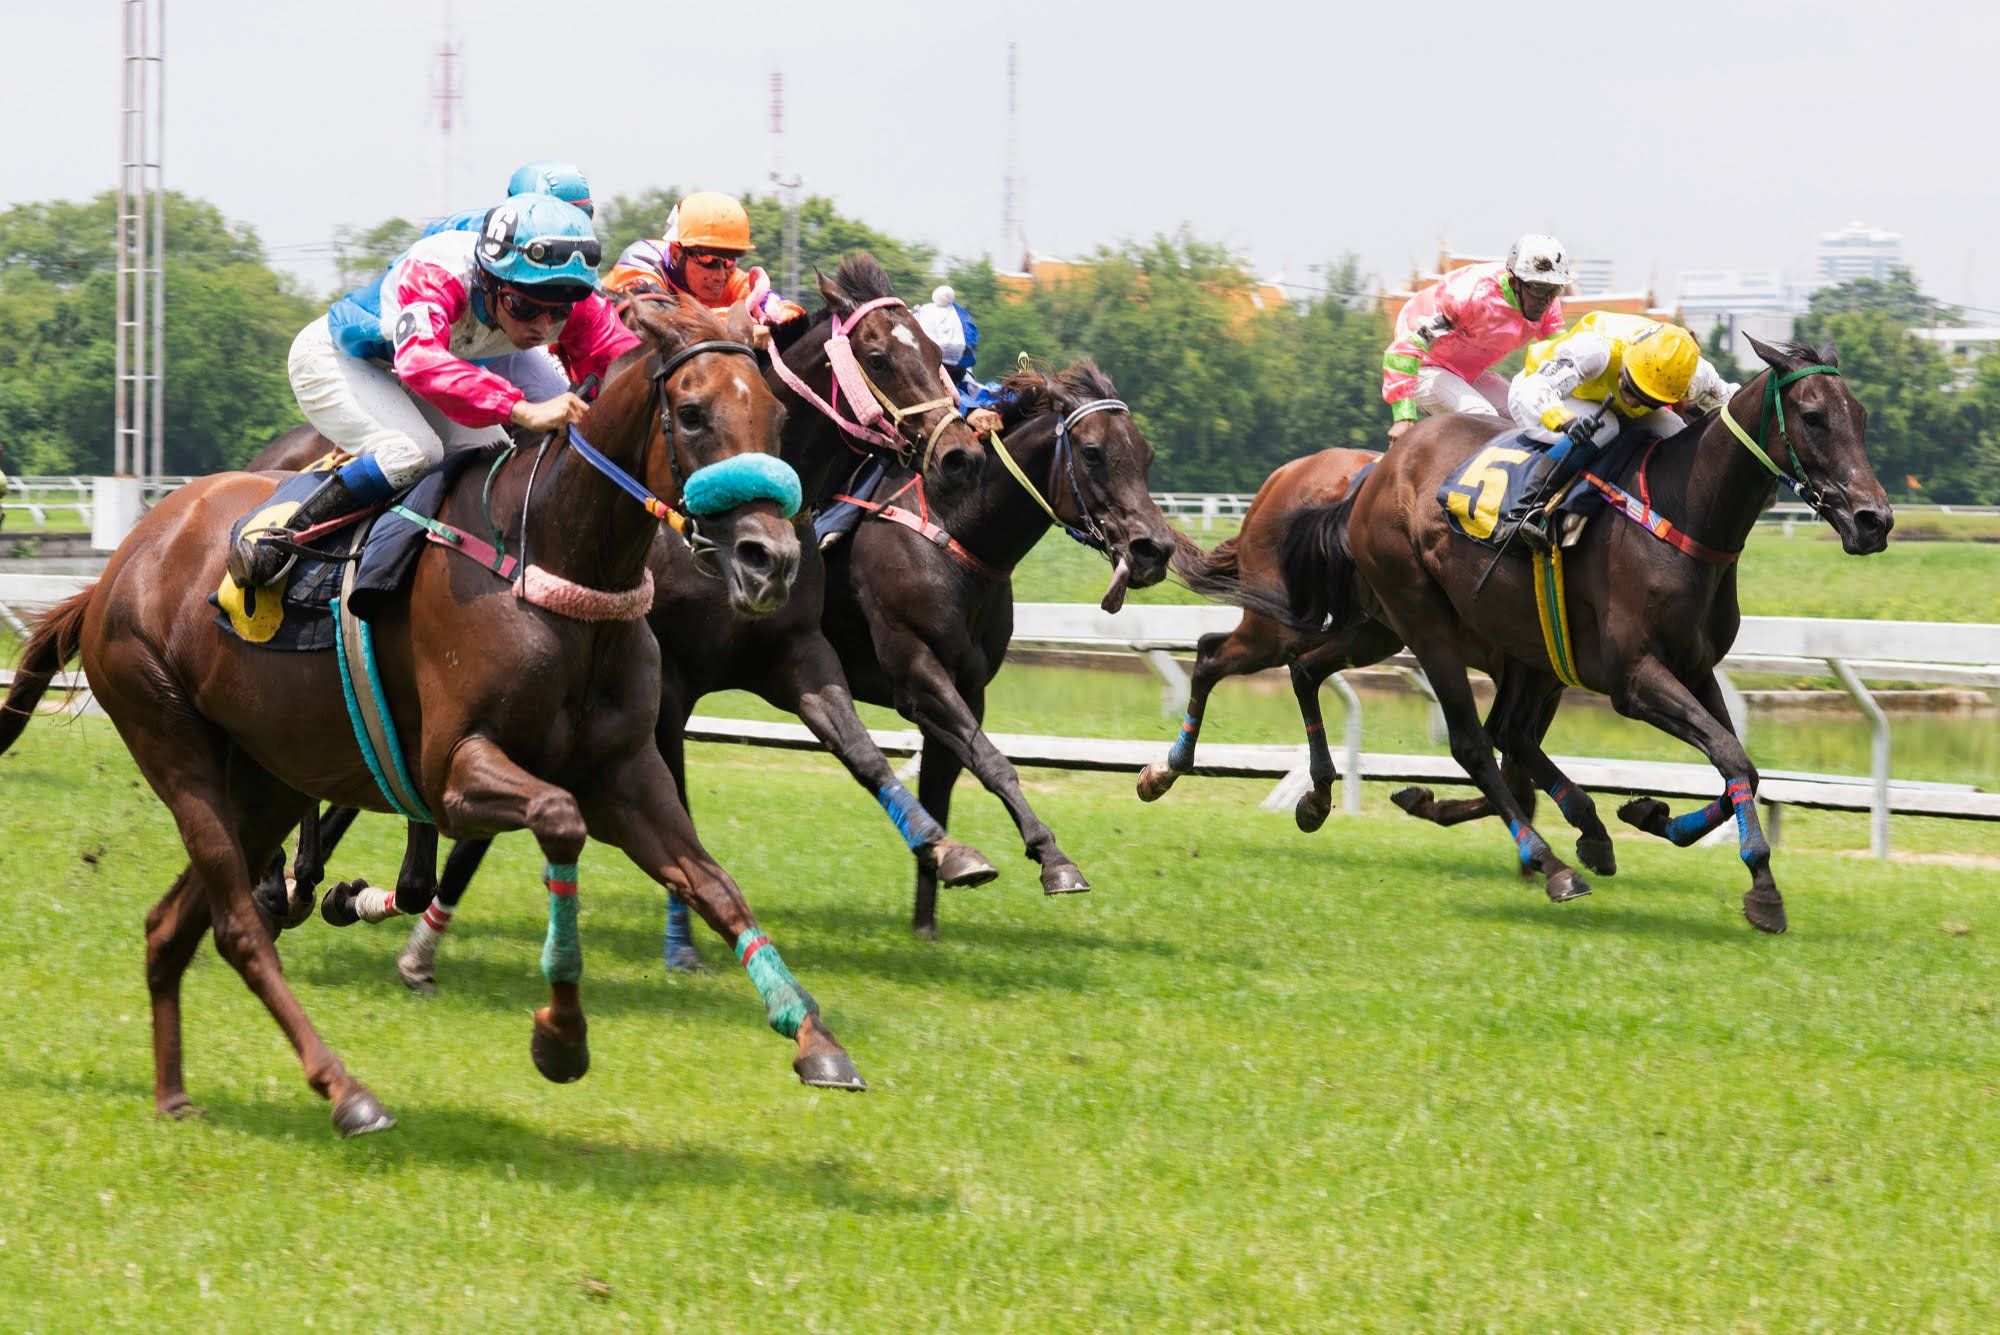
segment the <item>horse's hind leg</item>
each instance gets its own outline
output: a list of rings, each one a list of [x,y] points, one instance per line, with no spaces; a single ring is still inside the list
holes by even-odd
[[[435,825],[412,821],[406,823],[406,847],[393,890],[372,885],[362,877],[331,886],[319,905],[322,918],[332,926],[345,927],[359,921],[378,923],[397,916],[420,914],[432,904],[437,890],[436,862],[439,837]]]
[[[150,910],[146,922],[146,974],[151,1003],[155,1074],[156,1113],[163,1117],[182,1117],[201,1113],[188,1098],[184,1085],[180,1007],[180,983],[189,962],[211,922],[207,900],[191,867],[182,872],[166,895]]]
[[[820,1018],[818,1005],[796,980],[754,918],[737,885],[703,847],[657,748],[645,747],[596,785],[592,814],[604,839],[620,847],[633,862],[667,889],[678,890],[716,933],[730,942],[764,1004],[771,1029],[796,1041],[793,1069],[803,1084],[856,1091],[867,1088],[844,1050]]]
[[[1730,725],[1720,688],[1711,670],[1691,690],[1656,660],[1648,659],[1627,675],[1622,689],[1612,700],[1619,712],[1649,723],[1701,750],[1724,778],[1724,795],[1704,809],[1670,821],[1664,805],[1651,798],[1634,799],[1621,808],[1620,816],[1643,829],[1688,844],[1734,815],[1738,828],[1740,857],[1751,873],[1752,886],[1743,899],[1744,916],[1759,930],[1778,934],[1788,928],[1782,897],[1769,867],[1770,850],[1756,810],[1757,773]]]
[[[567,791],[528,774],[489,738],[472,734],[459,742],[452,752],[441,805],[453,827],[474,830],[526,827],[534,833],[547,861],[543,877],[549,892],[549,928],[542,955],[542,970],[551,987],[551,1004],[534,1012],[530,1055],[539,1071],[552,1082],[565,1083],[581,1078],[588,1070],[587,1024],[578,995],[583,962],[577,924],[578,860],[586,839],[586,828],[575,798]]]
[[[1280,657],[1271,635],[1256,633],[1263,628],[1253,625],[1252,615],[1247,613],[1237,627],[1228,633],[1213,633],[1200,637],[1190,682],[1190,692],[1184,719],[1164,763],[1147,764],[1137,781],[1137,793],[1142,801],[1153,802],[1170,790],[1176,779],[1191,772],[1208,699],[1216,685],[1226,678],[1277,665]]]
[[[1567,821],[1580,832],[1576,850],[1580,861],[1595,874],[1610,876],[1616,873],[1615,850],[1589,794],[1570,780],[1546,755],[1541,744],[1557,710],[1563,689],[1559,680],[1546,673],[1529,673],[1516,664],[1509,669],[1510,681],[1518,676],[1524,683],[1513,706],[1499,718],[1493,735],[1506,758],[1552,798]]]
[[[456,843],[447,857],[441,881],[427,906],[423,909],[395,963],[398,976],[411,990],[423,995],[436,995],[434,971],[438,947],[455,914],[457,906],[491,843],[488,839],[467,839]]]

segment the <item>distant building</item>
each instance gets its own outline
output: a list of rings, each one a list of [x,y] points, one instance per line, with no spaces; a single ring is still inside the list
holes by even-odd
[[[1901,234],[1872,228],[1857,220],[1841,231],[1819,233],[1815,253],[1816,287],[1832,286],[1859,278],[1887,281],[1893,269],[1905,267]]]
[[[1664,321],[1679,322],[1678,310],[1656,304],[1654,293],[1648,287],[1616,292],[1608,288],[1613,269],[1610,260],[1573,262],[1573,280],[1561,298],[1565,319],[1569,324],[1594,310],[1646,315]],[[1502,257],[1469,255],[1453,251],[1442,243],[1434,272],[1414,272],[1404,287],[1379,291],[1375,304],[1391,321],[1417,292],[1437,282],[1443,275],[1466,265],[1491,261]]]
[[[1986,355],[2000,348],[2000,327],[1920,328],[1909,329],[1910,335],[1933,344],[1953,366],[1958,388],[1967,386],[1977,377],[1977,365]]]
[[[1572,261],[1572,276],[1571,291],[1582,294],[1611,292],[1615,290],[1613,261],[1607,259],[1577,259]]]
[[[1685,326],[1703,340],[1719,325],[1728,331],[1731,351],[1740,359],[1756,357],[1745,336],[1751,334],[1769,343],[1791,338],[1794,319],[1806,310],[1805,295],[1787,282],[1782,270],[1772,268],[1683,270],[1677,277],[1677,302]]]

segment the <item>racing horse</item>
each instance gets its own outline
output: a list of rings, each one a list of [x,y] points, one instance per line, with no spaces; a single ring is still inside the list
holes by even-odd
[[[1841,378],[1832,349],[1750,340],[1765,365],[1721,410],[1652,445],[1621,478],[1591,481],[1613,504],[1588,524],[1560,567],[1502,558],[1450,530],[1436,496],[1453,479],[1476,487],[1497,456],[1486,448],[1507,428],[1484,418],[1452,414],[1420,422],[1348,498],[1301,512],[1285,536],[1282,565],[1295,625],[1345,624],[1357,606],[1385,621],[1411,648],[1431,682],[1449,729],[1452,754],[1512,830],[1520,860],[1544,876],[1548,897],[1559,902],[1589,892],[1583,877],[1556,857],[1502,781],[1494,760],[1494,744],[1514,758],[1580,832],[1579,857],[1594,871],[1612,872],[1610,841],[1588,795],[1567,780],[1540,748],[1565,683],[1606,694],[1620,713],[1650,724],[1702,751],[1725,781],[1720,799],[1675,819],[1658,799],[1635,798],[1620,809],[1622,820],[1683,846],[1734,817],[1751,884],[1743,899],[1744,916],[1759,930],[1781,933],[1788,924],[1755,805],[1758,775],[1731,726],[1714,669],[1732,645],[1739,625],[1735,561],[1782,476],[1855,556],[1883,551],[1893,524],[1893,511],[1865,456],[1865,411]],[[1491,735],[1481,725],[1466,675],[1476,665],[1500,682]],[[1550,619],[1538,609],[1538,582]],[[1566,607],[1567,635],[1556,633]]]
[[[1096,548],[1114,564],[1102,607],[1115,613],[1129,587],[1147,587],[1164,579],[1171,561],[1199,551],[1171,528],[1147,492],[1153,453],[1107,375],[1087,358],[1058,373],[1027,369],[1006,377],[1002,433],[989,443],[980,484],[958,496],[929,496],[909,469],[890,471],[867,504],[871,516],[828,555],[827,599],[822,623],[857,698],[894,708],[923,732],[917,799],[928,814],[948,826],[952,787],[961,771],[969,768],[1012,816],[1047,895],[1088,891],[1088,882],[1023,796],[1017,773],[981,731],[986,686],[1000,668],[1012,634],[1011,571],[1053,526]],[[913,928],[921,936],[936,936],[937,866],[917,859]]]
[[[796,1042],[795,1072],[809,1085],[864,1089],[851,1061],[756,923],[737,886],[701,845],[650,732],[659,701],[658,648],[640,617],[653,595],[645,566],[659,521],[673,504],[699,514],[707,549],[739,610],[770,609],[786,596],[797,559],[795,476],[775,458],[781,412],[746,364],[749,323],[739,315],[726,327],[701,310],[654,308],[640,320],[641,342],[610,368],[601,398],[566,437],[459,474],[437,516],[464,538],[497,516],[496,545],[521,556],[512,595],[486,562],[455,554],[449,541],[424,546],[404,593],[388,601],[371,623],[403,785],[453,838],[530,828],[545,855],[551,921],[542,959],[552,998],[532,1016],[531,1057],[548,1079],[573,1081],[589,1068],[576,914],[577,862],[587,835],[617,846],[652,878],[692,900],[708,924],[730,941],[764,1001],[770,1025]],[[183,1085],[179,986],[190,956],[212,926],[218,950],[277,1019],[343,1136],[383,1129],[394,1119],[321,1039],[287,984],[272,939],[252,900],[250,879],[318,800],[387,811],[390,796],[355,739],[334,654],[268,653],[213,628],[205,593],[220,586],[232,521],[268,498],[279,478],[227,472],[179,488],[139,522],[93,586],[50,611],[33,630],[0,720],[0,751],[19,734],[55,671],[79,652],[90,687],[177,824],[192,862],[148,916],[146,971],[152,1006],[156,1110],[169,1117],[195,1112]]]

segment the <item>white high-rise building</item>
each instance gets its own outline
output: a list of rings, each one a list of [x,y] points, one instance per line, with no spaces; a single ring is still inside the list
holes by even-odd
[[[1831,286],[1859,278],[1870,278],[1880,281],[1888,280],[1892,269],[1905,267],[1901,234],[1872,228],[1856,220],[1840,231],[1819,233],[1815,253],[1816,286]]]
[[[1703,339],[1716,325],[1726,326],[1731,336],[1731,350],[1740,358],[1755,358],[1745,335],[1753,335],[1769,343],[1791,338],[1794,317],[1806,311],[1805,296],[1788,283],[1781,269],[1772,268],[1682,270],[1678,275],[1676,301],[1684,326]]]
[[[1579,295],[1601,294],[1614,291],[1613,283],[1614,273],[1613,261],[1609,259],[1575,259],[1572,263],[1572,277],[1569,292]]]

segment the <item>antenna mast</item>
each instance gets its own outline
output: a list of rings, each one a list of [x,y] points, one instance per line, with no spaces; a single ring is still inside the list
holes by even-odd
[[[1018,180],[1018,139],[1016,94],[1017,78],[1016,44],[1010,41],[1007,46],[1006,103],[1006,151],[1002,206],[1002,247],[1013,247],[1018,258],[1025,260],[1027,249],[1017,198]],[[1016,261],[1003,256],[1009,267]]]
[[[440,160],[437,179],[443,195],[436,216],[446,216],[459,207],[460,196],[457,189],[459,105],[463,99],[459,68],[460,52],[456,39],[451,6],[448,0],[444,8],[444,39],[434,51],[432,103]]]

